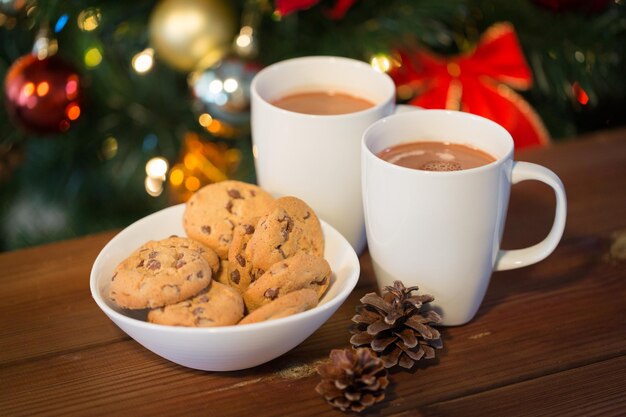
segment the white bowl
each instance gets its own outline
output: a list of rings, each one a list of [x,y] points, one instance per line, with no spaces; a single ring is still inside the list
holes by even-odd
[[[325,222],[321,221],[325,239],[325,258],[331,266],[333,273],[330,286],[317,307],[302,313],[270,321],[246,325],[205,328],[178,327],[154,324],[145,321],[146,310],[132,311],[119,308],[108,297],[108,286],[115,267],[133,251],[149,240],[159,240],[173,235],[186,236],[182,224],[184,203],[157,212],[137,221],[120,232],[101,250],[91,270],[90,285],[92,296],[104,313],[120,328],[143,346],[160,356],[178,364],[191,368],[210,371],[228,371],[250,368],[269,361],[287,352],[302,342],[314,332],[334,313],[350,294],[358,281],[360,270],[358,258],[351,246],[342,235]]]

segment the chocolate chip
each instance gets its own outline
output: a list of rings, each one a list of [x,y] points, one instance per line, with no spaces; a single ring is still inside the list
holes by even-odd
[[[250,190],[250,193],[252,197],[255,197],[256,196],[256,192],[254,190]]]
[[[158,252],[156,251],[151,251],[148,256],[150,259],[154,259],[158,254]]]
[[[209,301],[209,297],[206,295],[204,295],[199,298],[198,299],[199,302],[204,303],[208,302]]]
[[[158,260],[154,259],[149,259],[146,265],[146,267],[150,270],[156,270],[161,268],[161,264]]]
[[[251,283],[256,281],[258,278],[264,274],[264,270],[260,269],[256,269],[252,271],[250,275],[251,281]]]
[[[233,203],[232,200],[229,200],[225,207],[228,212],[232,214]]]
[[[228,190],[228,195],[234,199],[243,199],[243,198],[238,190],[232,189],[230,190]]]
[[[143,267],[144,265],[144,261],[143,259],[138,263],[137,268]]]
[[[231,272],[230,277],[231,281],[236,284],[239,284],[240,280],[240,274],[238,270],[235,270]]]
[[[178,259],[177,261],[176,259],[175,265],[174,265],[176,269],[179,269],[183,267],[186,263],[184,260],[180,259]]]
[[[191,280],[192,275],[190,274],[186,276],[186,280],[188,281],[192,281]]]
[[[274,288],[270,288],[266,290],[264,294],[264,297],[273,300],[278,297],[279,289]]]
[[[192,312],[192,313],[194,316],[198,316],[204,313],[204,308],[200,307],[196,307]]]
[[[196,277],[200,279],[204,277],[204,275],[203,271],[199,271],[196,275]]]
[[[207,225],[203,225],[201,228],[201,231],[205,234],[210,234],[211,232],[211,227]]]
[[[308,210],[303,218],[303,220],[306,220],[311,217],[311,214]]]
[[[246,263],[246,261],[244,257],[240,254],[239,253],[236,257],[236,259],[241,267],[245,267]]]
[[[248,224],[243,225],[243,227],[246,235],[247,234],[253,234],[255,230],[254,226],[249,224]]]
[[[276,248],[278,252],[279,252],[283,259],[286,259],[287,257],[287,256],[282,249],[281,245],[280,245]]]

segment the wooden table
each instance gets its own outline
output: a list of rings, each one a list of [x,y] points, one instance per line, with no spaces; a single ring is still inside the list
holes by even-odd
[[[546,164],[562,178],[569,196],[568,222],[561,245],[547,260],[527,268],[495,274],[476,318],[468,325],[443,329],[444,348],[435,360],[409,372],[393,371],[386,400],[368,411],[373,415],[409,416],[626,415],[626,129],[603,132],[550,148],[518,152],[517,159]],[[376,288],[369,255],[361,256],[361,281],[348,300],[325,325],[294,350],[267,364],[246,371],[217,373],[196,371],[173,364],[144,349],[112,324],[91,299],[88,283],[91,264],[115,231],[0,255],[0,415],[76,415],[327,416],[343,414],[327,405],[313,389],[320,380],[313,367],[328,356],[330,349],[349,347],[347,327],[360,297]],[[514,186],[503,248],[521,247],[537,241],[547,233],[552,221],[554,198],[547,186],[537,183],[525,183]]]

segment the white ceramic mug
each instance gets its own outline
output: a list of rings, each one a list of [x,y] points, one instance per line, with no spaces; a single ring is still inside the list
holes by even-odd
[[[305,201],[315,210],[317,215],[335,227],[350,243],[358,254],[363,250],[365,243],[364,217],[361,196],[360,142],[365,129],[374,122],[392,113],[394,109],[395,87],[390,77],[374,70],[364,62],[338,57],[319,56],[290,59],[269,66],[257,74],[251,84],[251,100],[253,152],[258,184],[275,195],[293,195]],[[272,102],[288,94],[311,91],[338,91],[366,99],[374,103],[374,107],[362,111],[338,115],[312,115],[293,112],[274,106]]]
[[[545,258],[555,249],[563,233],[566,217],[566,195],[560,179],[551,171],[539,165],[513,161],[514,143],[509,133],[501,126],[487,119],[467,113],[442,110],[420,110],[391,116],[374,123],[364,134],[362,145],[362,187],[368,244],[378,285],[381,289],[397,280],[403,281],[406,286],[418,285],[421,292],[432,294],[435,298],[432,306],[442,314],[444,325],[461,325],[471,320],[481,304],[493,271],[517,268],[535,263]],[[508,204],[511,185],[524,180],[538,180],[552,187],[556,196],[556,211],[552,229],[543,241],[531,247],[515,250],[501,250],[500,245]],[[377,153],[396,144],[421,140],[460,143],[483,150],[495,157],[496,161],[478,168],[449,172],[433,172],[407,168],[392,164],[378,157]]]

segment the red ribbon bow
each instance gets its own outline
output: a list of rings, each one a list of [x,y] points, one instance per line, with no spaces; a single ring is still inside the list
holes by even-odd
[[[474,50],[470,53],[451,57],[438,56],[426,51],[419,50],[409,55],[401,51],[402,66],[390,73],[398,86],[408,85],[418,94],[409,104],[427,108],[442,108],[459,110],[483,116],[500,124],[510,132],[514,139],[516,148],[549,143],[549,135],[540,118],[531,106],[513,89],[524,90],[530,88],[532,84],[531,72],[525,60],[515,32],[510,23],[500,23],[489,28],[483,35]]]
[[[278,15],[285,16],[297,11],[308,9],[318,4],[321,0],[276,0],[275,3],[276,7],[275,10]],[[356,0],[336,0],[333,6],[325,11],[326,15],[331,19],[336,20],[342,19],[346,13],[352,6]]]

